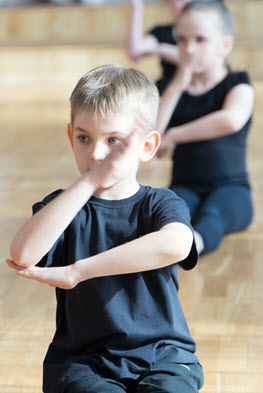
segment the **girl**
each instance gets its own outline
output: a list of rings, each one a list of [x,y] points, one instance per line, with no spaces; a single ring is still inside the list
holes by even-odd
[[[155,55],[160,56],[161,60],[162,77],[156,83],[160,93],[162,93],[177,69],[177,65],[179,62],[179,53],[176,41],[176,24],[172,23],[165,25],[159,25],[155,27],[146,35],[143,34],[143,25],[144,5],[143,0],[131,0],[132,8],[132,13],[128,41],[128,52],[132,60],[138,61],[137,60],[144,56]],[[185,5],[192,0],[165,0],[171,10],[172,17],[176,21]]]
[[[159,154],[162,155],[169,147],[175,147],[173,154],[173,170],[170,188],[186,201],[189,207],[199,252],[204,254],[218,248],[224,234],[240,231],[248,226],[252,219],[252,200],[246,166],[246,141],[251,122],[254,98],[254,91],[250,84],[247,72],[230,72],[225,61],[233,46],[233,26],[231,13],[223,3],[216,1],[192,1],[185,6],[177,21],[177,43],[180,59],[180,67],[161,97],[157,129],[162,132],[167,128],[163,138]]]

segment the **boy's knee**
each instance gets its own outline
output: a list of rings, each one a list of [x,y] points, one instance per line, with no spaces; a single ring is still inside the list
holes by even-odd
[[[139,382],[136,391],[138,393],[142,393],[146,392],[151,393],[161,392],[168,393],[198,393],[198,391],[203,385],[204,379],[201,365],[197,363],[187,364],[183,364],[168,362],[159,362],[152,366]]]

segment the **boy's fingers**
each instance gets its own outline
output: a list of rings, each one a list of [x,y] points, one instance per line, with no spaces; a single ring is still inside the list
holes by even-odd
[[[12,260],[8,259],[7,258],[6,263],[11,269],[18,271],[19,270],[23,270],[25,269],[15,264]]]
[[[137,146],[140,139],[141,139],[146,136],[146,132],[147,128],[145,122],[138,118],[136,118],[135,121],[134,127],[132,131],[127,137],[124,142],[125,142],[126,145],[129,146],[133,144]]]
[[[16,274],[17,274],[24,277],[31,277],[33,274],[38,268],[34,266],[27,268],[21,267],[15,264],[12,260],[8,259],[7,258],[6,262],[9,267],[14,270],[15,270]]]
[[[10,268],[14,269],[16,267],[13,266],[14,264],[12,260],[7,259],[6,262],[6,263]]]
[[[25,278],[27,278],[35,280],[42,282],[41,280],[45,273],[44,270],[44,268],[40,268],[33,266],[32,267],[21,270],[16,270],[16,274]]]
[[[135,126],[134,128],[141,131],[146,132],[147,127],[145,122],[141,119],[140,118],[136,118],[135,121]]]

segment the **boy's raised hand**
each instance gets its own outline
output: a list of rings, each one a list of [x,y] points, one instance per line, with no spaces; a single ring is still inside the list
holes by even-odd
[[[147,135],[145,123],[141,119],[136,119],[133,131],[107,155],[108,156],[95,167],[94,167],[84,175],[90,181],[94,184],[96,189],[106,189],[136,174],[140,153]]]
[[[72,265],[61,267],[46,267],[48,268],[42,267],[32,266],[28,268],[23,268],[17,265],[11,260],[7,258],[6,262],[9,267],[14,270],[17,275],[27,278],[35,280],[48,285],[52,287],[58,287],[64,289],[71,289],[75,287],[79,282],[77,273],[74,269],[74,265]]]

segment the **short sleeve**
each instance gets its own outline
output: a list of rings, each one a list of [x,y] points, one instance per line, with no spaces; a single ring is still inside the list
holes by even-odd
[[[62,234],[57,240],[46,255],[38,262],[37,266],[43,267],[56,266],[61,266],[62,264],[62,253],[65,234],[63,232]],[[33,214],[34,215],[35,214],[45,206],[58,195],[64,190],[58,190],[45,197],[42,202],[38,202],[34,204],[32,208]]]
[[[190,223],[190,217],[189,210],[185,202],[180,198],[172,191],[167,189],[160,189],[158,195],[156,202],[154,205],[154,231],[158,231],[164,226],[170,223],[178,222],[184,224],[190,228],[193,233],[193,229]],[[185,260],[180,262],[179,265],[185,270],[189,270],[193,268],[196,264],[198,259],[198,254],[196,248],[195,241],[193,240],[192,248],[188,256]]]
[[[238,72],[230,72],[223,82],[224,84],[224,90],[225,92],[229,92],[232,88],[240,84],[247,84],[251,85],[251,82],[248,73],[245,71],[242,71]]]
[[[238,72],[234,74],[235,76],[235,80],[236,84],[243,84],[241,83],[247,84],[251,84],[251,81],[249,75],[246,71],[240,71],[242,72]]]

